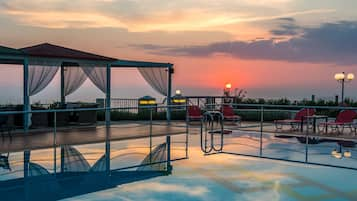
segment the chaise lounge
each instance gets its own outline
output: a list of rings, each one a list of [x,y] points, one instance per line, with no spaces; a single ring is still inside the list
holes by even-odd
[[[355,127],[353,124],[354,119],[357,117],[357,113],[353,110],[344,110],[338,113],[335,121],[325,122],[319,124],[318,127],[319,132],[323,132],[326,127],[331,129],[333,131],[331,132],[336,132],[340,134],[343,133],[345,127],[352,129],[351,130],[352,133],[353,129],[356,130],[354,127]]]
[[[282,130],[284,125],[289,125],[291,128],[291,130],[302,130],[302,124],[306,121],[306,117],[309,116],[315,115],[316,110],[315,109],[307,108],[303,108],[298,112],[296,113],[294,118],[293,119],[275,120],[274,123],[277,130]]]

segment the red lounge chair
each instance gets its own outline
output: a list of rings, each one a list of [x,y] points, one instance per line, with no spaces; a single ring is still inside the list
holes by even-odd
[[[221,111],[224,117],[224,120],[227,121],[227,120],[230,121],[237,123],[241,121],[241,117],[237,115],[236,116],[233,109],[234,108],[228,105],[223,105],[223,108],[222,106]]]
[[[340,112],[339,113],[337,116],[335,121],[330,122],[326,122],[320,123],[318,127],[320,133],[322,131],[327,127],[330,127],[333,132],[337,131],[337,133],[342,133],[345,127],[347,127],[351,129],[351,133],[353,130],[353,120],[357,117],[357,113],[353,110],[344,110]]]
[[[202,119],[201,108],[200,110],[199,106],[198,106],[192,105],[194,106],[188,106],[188,115],[187,113],[188,117],[187,115],[189,121],[194,120],[200,120]]]
[[[276,121],[274,121],[276,129],[282,129],[284,125],[290,125],[293,131],[294,130],[299,130],[299,126],[301,130],[302,128],[302,126],[301,126],[305,120],[305,117],[315,115],[315,109],[305,108],[304,108],[297,112],[296,114],[294,118],[295,119],[274,120]]]

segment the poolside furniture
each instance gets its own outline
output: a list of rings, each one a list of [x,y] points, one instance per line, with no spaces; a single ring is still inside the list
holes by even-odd
[[[338,113],[335,121],[326,122],[320,123],[318,127],[320,133],[321,132],[324,130],[320,128],[323,128],[330,127],[332,131],[332,132],[343,133],[345,127],[352,129],[351,130],[352,133],[353,129],[353,122],[356,117],[357,117],[357,113],[353,110],[344,110]],[[325,131],[327,134],[328,129],[326,129]]]
[[[294,118],[293,119],[275,120],[274,123],[277,130],[278,130],[282,129],[284,125],[288,125],[290,126],[292,130],[299,130],[299,127],[302,132],[303,128],[303,122],[307,120],[306,117],[309,116],[315,115],[316,110],[315,109],[307,108],[303,108],[298,112],[296,113]]]
[[[4,155],[0,154],[0,168],[7,169],[5,170],[10,170],[11,172],[11,169],[9,161],[9,153],[6,154],[8,155]]]
[[[201,120],[203,116],[202,116],[200,107],[195,105],[190,105],[192,106],[188,106],[187,113],[188,122],[189,121],[194,120],[192,121],[198,120],[200,121]]]
[[[224,105],[221,107],[221,111],[224,117],[225,122],[226,121],[230,121],[236,123],[240,123],[241,119],[241,117],[235,114],[234,111],[233,107],[229,105]]]
[[[310,115],[305,117],[307,120],[307,122],[311,122],[312,119],[313,134],[314,133],[316,133],[317,124],[317,120],[320,119],[324,119],[326,123],[327,121],[328,123],[328,116],[326,115]],[[325,129],[327,133],[327,126],[325,126]]]
[[[0,131],[3,139],[5,137],[4,134],[5,136],[4,132],[7,132],[8,133],[8,137],[12,138],[11,137],[11,131],[13,130],[13,126],[10,125],[8,121],[9,117],[9,115],[0,115]]]

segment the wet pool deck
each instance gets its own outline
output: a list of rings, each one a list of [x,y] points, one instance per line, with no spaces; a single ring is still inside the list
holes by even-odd
[[[162,122],[158,122],[152,125],[152,129],[150,126],[147,122],[113,122],[110,128],[106,128],[104,125],[92,126],[58,128],[55,135],[53,128],[31,129],[28,133],[18,132],[14,133],[10,138],[6,133],[0,142],[0,153],[20,151],[31,149],[39,149],[62,145],[74,145],[98,143],[107,141],[107,135],[109,140],[113,141],[120,140],[126,140],[150,137],[150,128],[152,131],[152,137],[157,137],[171,135],[177,135],[186,133],[186,128],[184,125],[175,123],[169,126]]]
[[[312,128],[308,130],[305,127],[302,133],[300,130],[293,130],[288,127],[290,126],[286,126],[282,129],[276,129],[275,125],[272,123],[264,123],[263,126],[262,132],[268,134],[272,134],[276,136],[283,136],[300,137],[304,137],[308,136],[311,138],[322,138],[332,140],[353,141],[357,141],[357,135],[353,132],[351,132],[349,128],[345,128],[343,133],[339,133],[333,132],[329,129],[327,133],[323,132],[317,132],[319,131],[313,132]],[[247,123],[243,123],[239,128],[240,131],[255,132],[261,132],[260,122],[249,122]]]
[[[20,151],[31,149],[39,149],[62,145],[75,145],[96,143],[105,142],[107,138],[112,141],[126,140],[150,137],[150,124],[147,122],[142,122],[138,121],[134,122],[112,122],[111,128],[107,128],[102,124],[92,126],[72,127],[57,128],[55,137],[53,128],[36,129],[32,129],[27,133],[19,132],[13,133],[11,138],[5,133],[0,142],[0,153]],[[178,135],[186,133],[186,126],[184,121],[173,122],[169,127],[164,121],[155,121],[152,127],[152,137],[157,137],[171,135]],[[312,138],[321,138],[330,140],[353,141],[357,141],[357,136],[346,129],[344,133],[339,134],[335,133],[314,133],[309,129],[308,136]],[[291,130],[287,127],[282,130],[276,130],[275,126],[271,123],[263,123],[263,133],[265,134],[277,136],[306,137],[306,130],[303,132]],[[225,125],[225,129],[232,130],[237,130],[245,132],[261,132],[260,123],[258,122],[243,122],[241,126],[238,126],[230,124]],[[198,134],[200,125],[199,122],[194,122],[189,125],[189,134]]]

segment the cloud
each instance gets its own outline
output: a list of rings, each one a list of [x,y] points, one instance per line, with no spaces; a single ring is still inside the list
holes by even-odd
[[[341,21],[334,23],[326,23],[314,28],[305,28],[292,25],[283,26],[280,31],[276,30],[271,31],[277,35],[288,34],[296,35],[298,29],[302,31],[301,35],[282,41],[276,41],[272,39],[268,39],[248,42],[242,41],[219,42],[206,45],[198,46],[170,47],[172,48],[156,46],[155,47],[146,45],[140,47],[156,54],[178,55],[185,56],[205,57],[217,54],[228,54],[238,58],[251,60],[255,59],[264,60],[274,60],[294,62],[330,63],[346,65],[357,64],[357,21]]]
[[[97,28],[106,27],[123,28],[133,32],[160,31],[197,31],[208,30],[227,31],[227,26],[246,23],[251,23],[281,18],[286,18],[296,16],[331,13],[336,11],[333,9],[325,9],[323,8],[304,10],[291,11],[281,10],[273,12],[273,9],[268,6],[272,4],[279,5],[288,3],[292,0],[276,0],[272,1],[264,0],[256,1],[254,4],[247,0],[241,0],[237,3],[226,0],[218,4],[212,0],[203,0],[191,1],[185,0],[177,2],[163,2],[159,0],[142,1],[134,0],[75,0],[71,1],[63,0],[58,0],[50,2],[43,0],[22,1],[18,0],[9,0],[0,4],[0,9],[3,15],[11,16],[14,21],[29,26],[52,28]],[[263,15],[255,9],[267,8]]]
[[[289,18],[280,18],[276,20],[279,24],[277,29],[274,29],[269,32],[275,36],[295,36],[301,34],[303,30],[303,28],[296,24],[296,22],[294,18],[293,18],[287,17]]]
[[[7,11],[6,13],[13,16],[17,16],[20,23],[33,26],[49,28],[94,28],[115,27],[124,28],[127,26],[119,20],[108,16],[103,15],[99,13],[91,13],[65,12],[49,11],[39,12],[33,11],[35,12],[27,11],[17,11],[13,10],[11,11]]]

